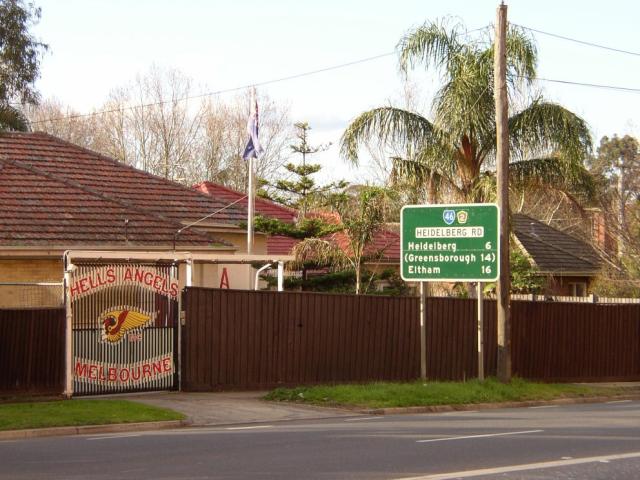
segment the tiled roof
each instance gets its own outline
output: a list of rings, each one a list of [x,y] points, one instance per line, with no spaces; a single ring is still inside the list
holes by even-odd
[[[599,270],[601,262],[599,257],[590,245],[582,241],[528,216],[521,214],[513,214],[512,219],[513,233],[526,252],[533,260],[541,272],[559,275],[563,273],[590,275],[594,274]]]
[[[112,198],[122,200],[145,210],[157,213],[177,222],[194,221],[226,206],[229,202],[202,194],[179,184],[134,168],[112,159],[44,133],[0,133],[0,155],[12,160],[18,160],[46,172],[100,192]],[[244,210],[232,205],[210,219],[217,222],[237,224],[245,220]]]
[[[377,261],[400,262],[400,235],[391,229],[384,228],[376,232],[372,242],[365,248],[365,255],[372,257]],[[284,222],[293,223],[297,217],[297,211],[267,200],[256,197],[255,202],[256,213],[269,218],[276,218]],[[246,208],[247,200],[245,194],[211,182],[203,182],[193,187],[193,188],[226,201],[230,203],[240,199],[238,204]],[[292,249],[301,240],[281,235],[272,235],[267,238],[267,254],[290,254]],[[328,224],[339,224],[341,220],[339,214],[335,212],[319,211],[312,211],[307,214],[308,219],[319,219]],[[346,251],[349,247],[346,235],[342,232],[337,232],[324,238],[333,241]]]
[[[238,201],[237,205],[246,212],[248,202],[245,194],[212,182],[206,181],[194,186],[193,188],[208,195],[221,199],[228,203]],[[269,218],[274,218],[286,223],[295,223],[298,214],[295,210],[259,197],[255,197],[255,206],[256,214]],[[278,255],[290,255],[292,248],[300,241],[294,238],[278,235],[270,235],[267,239],[267,254]]]
[[[272,255],[290,255],[293,248],[300,240],[291,237],[279,235],[272,235],[267,238],[267,254]]]
[[[396,233],[384,228],[382,228],[374,233],[372,241],[365,246],[364,254],[371,262],[400,263],[400,236]],[[334,242],[344,251],[348,253],[350,249],[348,237],[345,232],[337,232],[326,237]]]
[[[238,192],[221,185],[207,181],[196,184],[193,188],[218,199],[224,200],[227,204],[239,200],[237,204],[246,211],[248,203],[245,193]],[[265,217],[277,219],[287,223],[294,223],[297,217],[297,213],[295,210],[259,197],[255,197],[255,209],[256,213]]]
[[[200,218],[219,208],[223,203],[182,186],[124,165],[116,161],[43,133],[0,133],[0,203],[0,244],[17,246],[30,245],[76,245],[80,246],[121,245],[169,245],[173,243],[174,233],[183,226],[181,222]],[[201,232],[187,229],[178,238],[178,245],[208,245],[225,243]],[[228,209],[224,212],[229,223],[243,217],[241,210]],[[125,229],[125,218],[129,221]]]
[[[27,165],[0,157],[0,245],[11,246],[54,246],[147,245],[172,245],[174,234],[180,225],[111,199],[91,190],[47,174]],[[178,241],[178,245],[212,245],[212,239],[195,231],[185,231]]]
[[[373,241],[366,248],[365,253],[376,257],[390,262],[400,262],[400,235],[385,228],[380,230],[379,230],[374,234]]]

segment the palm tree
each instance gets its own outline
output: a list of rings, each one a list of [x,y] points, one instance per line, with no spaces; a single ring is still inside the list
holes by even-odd
[[[428,119],[420,113],[390,106],[377,108],[360,114],[347,128],[341,140],[341,155],[358,165],[358,149],[361,144],[376,140],[383,146],[392,145],[407,153],[402,157],[393,158],[393,177],[426,183],[429,203],[435,203],[444,197],[450,200],[482,202],[491,200],[495,195],[493,166],[495,162],[496,134],[493,83],[493,46],[490,41],[464,42],[464,31],[461,25],[450,27],[444,22],[428,23],[408,33],[398,44],[400,68],[405,73],[420,63],[434,68],[441,74],[444,84],[435,95],[432,105],[432,118]],[[592,149],[591,138],[585,121],[560,105],[545,100],[542,96],[529,93],[536,75],[537,52],[534,42],[522,29],[510,26],[507,37],[507,85],[512,113],[509,120],[510,148],[511,152],[510,181],[513,186],[534,183],[543,188],[553,188],[572,193],[594,194],[593,182],[583,166],[583,160]]]
[[[367,259],[383,252],[370,252],[372,242],[376,233],[382,229],[395,199],[395,193],[385,188],[370,186],[363,186],[354,195],[346,195],[333,207],[338,212],[341,224],[334,232],[324,238],[307,238],[296,245],[293,249],[294,260],[290,266],[296,269],[301,269],[310,264],[321,267],[331,267],[337,269],[352,267],[356,276],[355,289],[356,296],[361,293],[363,265]]]

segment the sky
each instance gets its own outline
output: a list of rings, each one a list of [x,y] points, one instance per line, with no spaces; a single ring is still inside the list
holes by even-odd
[[[199,93],[224,90],[286,77],[392,52],[403,34],[427,21],[452,17],[472,30],[493,24],[499,2],[492,0],[325,0],[318,2],[299,0],[180,0],[35,0],[43,16],[32,32],[51,47],[43,59],[38,87],[43,98],[53,97],[83,113],[99,107],[113,88],[124,85],[153,66],[176,68],[193,79]],[[289,105],[292,122],[305,121],[311,125],[311,144],[332,142],[332,147],[314,158],[324,166],[322,177],[326,180],[345,178],[355,183],[371,180],[375,170],[369,165],[349,166],[339,156],[337,144],[349,122],[363,111],[402,100],[403,84],[394,54],[368,62],[258,87],[281,105]],[[514,0],[507,2],[509,21],[526,27],[633,52],[640,52],[637,30],[640,2],[613,0],[607,2],[583,1]],[[577,44],[535,33],[539,54],[538,77],[640,89],[640,56],[618,53]],[[640,135],[640,92],[626,92],[540,82],[544,95],[582,116],[589,124],[596,144],[603,135],[626,134]],[[415,90],[427,107],[438,84],[437,75],[419,69],[413,78]]]

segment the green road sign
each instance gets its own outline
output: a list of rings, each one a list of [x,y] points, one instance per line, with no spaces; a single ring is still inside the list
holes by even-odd
[[[449,205],[411,205],[403,207],[401,213],[401,277],[407,281],[495,281],[499,275],[499,233],[498,206],[494,204],[451,204]]]

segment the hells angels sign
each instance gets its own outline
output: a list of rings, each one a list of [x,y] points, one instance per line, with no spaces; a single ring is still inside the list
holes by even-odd
[[[178,293],[178,284],[176,279],[173,279],[164,273],[157,271],[157,267],[133,266],[130,265],[119,268],[115,266],[110,266],[93,270],[75,279],[69,288],[71,298],[89,294],[101,289],[116,285],[139,285],[175,299]]]
[[[174,388],[176,374],[175,355],[177,337],[176,332],[178,313],[178,293],[177,268],[172,265],[161,265],[124,264],[120,265],[78,265],[72,276],[68,293],[71,303],[73,319],[74,353],[74,394],[86,394],[165,389]]]

